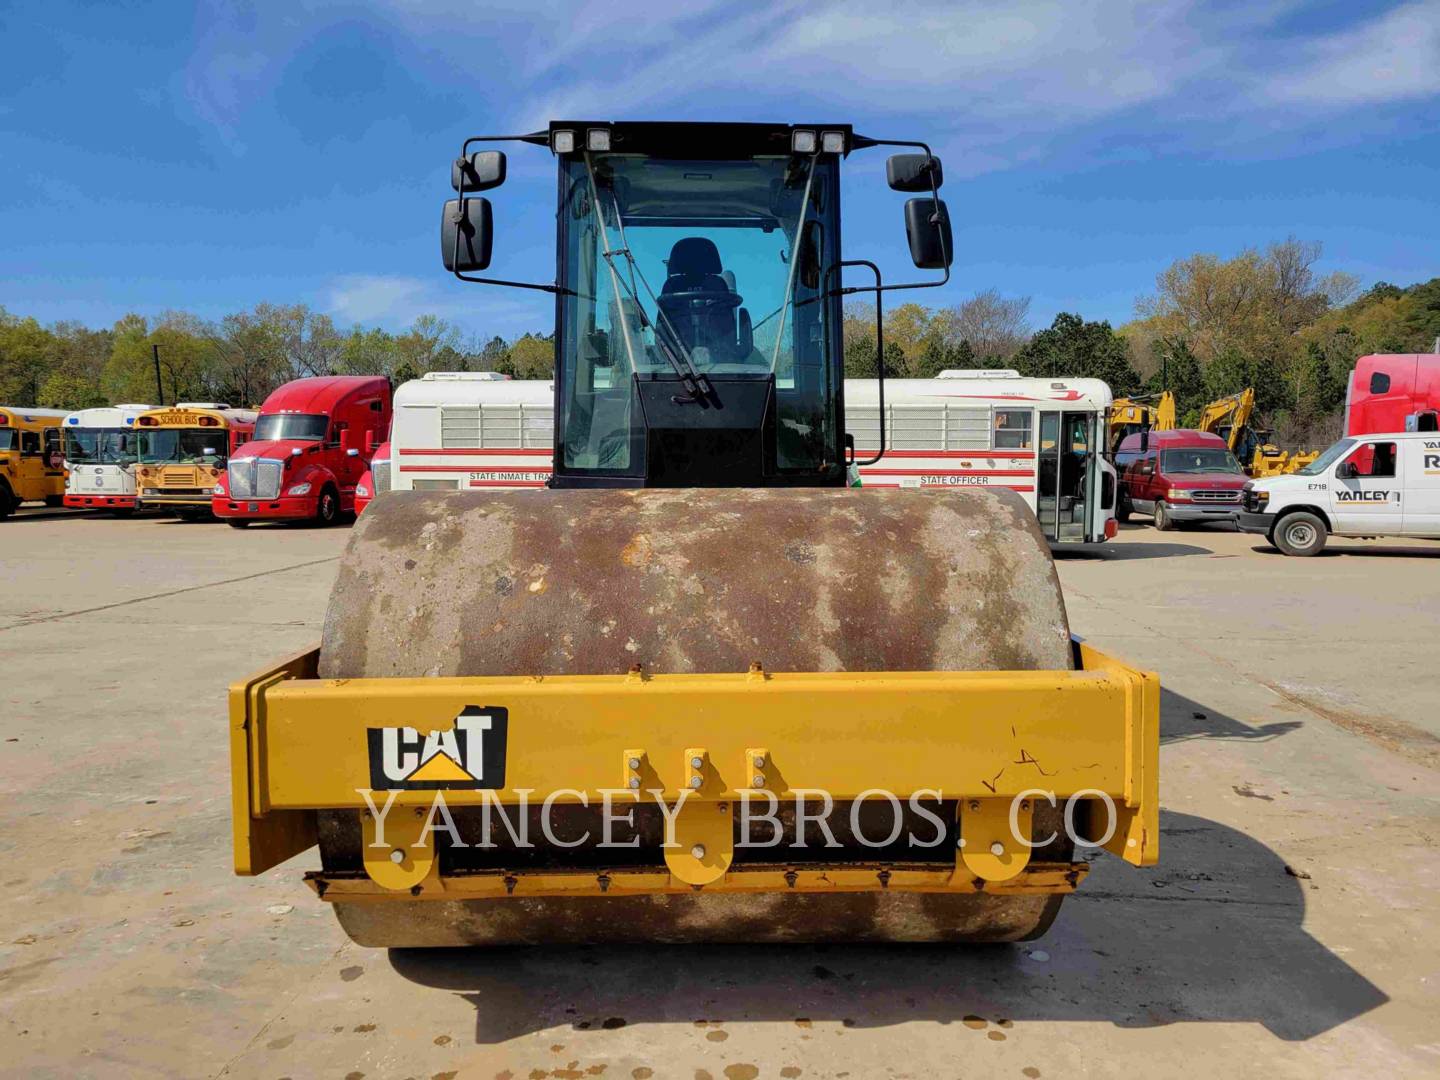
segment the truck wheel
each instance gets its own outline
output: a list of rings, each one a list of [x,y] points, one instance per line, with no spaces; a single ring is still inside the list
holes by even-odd
[[[245,529],[248,525],[250,523],[248,519],[227,519],[226,524],[235,529]]]
[[[1287,515],[1276,525],[1272,533],[1272,543],[1287,556],[1315,556],[1324,548],[1328,535],[1328,530],[1323,520],[1310,512],[1298,511]]]
[[[1153,512],[1153,520],[1155,528],[1160,531],[1173,531],[1177,525],[1171,517],[1164,500],[1157,500]]]
[[[0,478],[0,520],[8,517],[18,507],[18,501],[13,498],[11,490],[4,480]]]
[[[1128,499],[1122,494],[1118,499],[1116,505],[1116,520],[1120,523],[1129,523],[1133,509]]]
[[[317,509],[314,523],[321,527],[328,527],[336,521],[339,513],[339,502],[337,492],[327,485],[322,491],[317,502]]]

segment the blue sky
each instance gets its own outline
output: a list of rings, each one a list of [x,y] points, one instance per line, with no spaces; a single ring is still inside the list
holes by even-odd
[[[441,0],[185,4],[14,0],[0,8],[0,299],[11,313],[105,325],[129,311],[189,310],[211,319],[265,301],[307,303],[344,324],[399,326],[434,312],[479,335],[550,328],[554,311],[544,295],[460,285],[439,267],[437,227],[451,160],[465,134],[536,129],[552,116],[623,119],[845,120],[872,136],[929,139],[944,159],[958,255],[951,286],[926,300],[953,303],[985,287],[1030,297],[1036,326],[1063,309],[1123,323],[1167,263],[1200,250],[1226,254],[1293,235],[1325,244],[1323,267],[1405,284],[1440,273],[1440,0],[1400,2],[1034,0],[865,3],[612,0],[602,4]],[[553,272],[553,165],[545,151],[517,147],[497,203],[496,272],[547,280]],[[848,252],[904,273],[903,198],[885,188],[879,150],[852,156],[844,193]]]

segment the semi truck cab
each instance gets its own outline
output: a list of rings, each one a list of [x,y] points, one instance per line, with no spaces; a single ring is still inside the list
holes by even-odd
[[[237,450],[213,492],[211,510],[234,527],[243,527],[256,520],[311,520],[323,525],[333,523],[341,514],[353,512],[356,489],[378,445],[388,433],[391,413],[391,386],[384,376],[336,376],[301,379],[281,386],[270,395],[262,407],[251,440]]]

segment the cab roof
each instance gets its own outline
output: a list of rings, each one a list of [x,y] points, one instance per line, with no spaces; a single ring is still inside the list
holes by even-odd
[[[296,413],[329,414],[351,397],[379,393],[389,397],[389,380],[383,376],[322,376],[298,379],[280,386],[267,397],[260,410],[261,415],[276,413]]]

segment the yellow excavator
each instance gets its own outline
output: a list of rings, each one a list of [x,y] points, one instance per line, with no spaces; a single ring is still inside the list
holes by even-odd
[[[1121,442],[1129,435],[1152,430],[1173,430],[1178,426],[1175,397],[1169,390],[1153,395],[1128,397],[1115,399],[1110,407],[1107,417],[1108,431],[1108,446],[1112,454],[1117,450]]]
[[[876,302],[877,356],[883,357],[883,294],[944,283],[953,251],[940,162],[922,142],[868,138],[843,125],[560,122],[528,135],[468,139],[455,163],[440,226],[443,265],[460,281],[542,290],[556,296],[553,477],[546,489],[390,491],[366,509],[341,560],[319,645],[230,688],[234,861],[239,874],[258,874],[318,844],[320,865],[305,878],[358,944],[389,947],[590,941],[1013,941],[1041,935],[1090,867],[1076,848],[1093,843],[1137,866],[1158,855],[1158,680],[1072,638],[1050,551],[1021,498],[998,488],[872,490],[846,486],[856,456],[843,424],[842,301],[857,292]],[[558,172],[555,282],[491,278],[492,191],[506,180],[505,139],[551,155]],[[840,251],[840,173],[851,153],[888,145],[887,183],[901,194],[909,253],[926,280],[887,284],[875,264]],[[441,419],[447,451],[486,457],[488,419],[456,408]]]
[[[1318,451],[1288,453],[1269,442],[1270,431],[1251,426],[1255,411],[1255,393],[1252,387],[1207,404],[1202,411],[1198,429],[1221,436],[1249,475],[1257,477],[1277,475],[1298,471],[1318,458]]]

